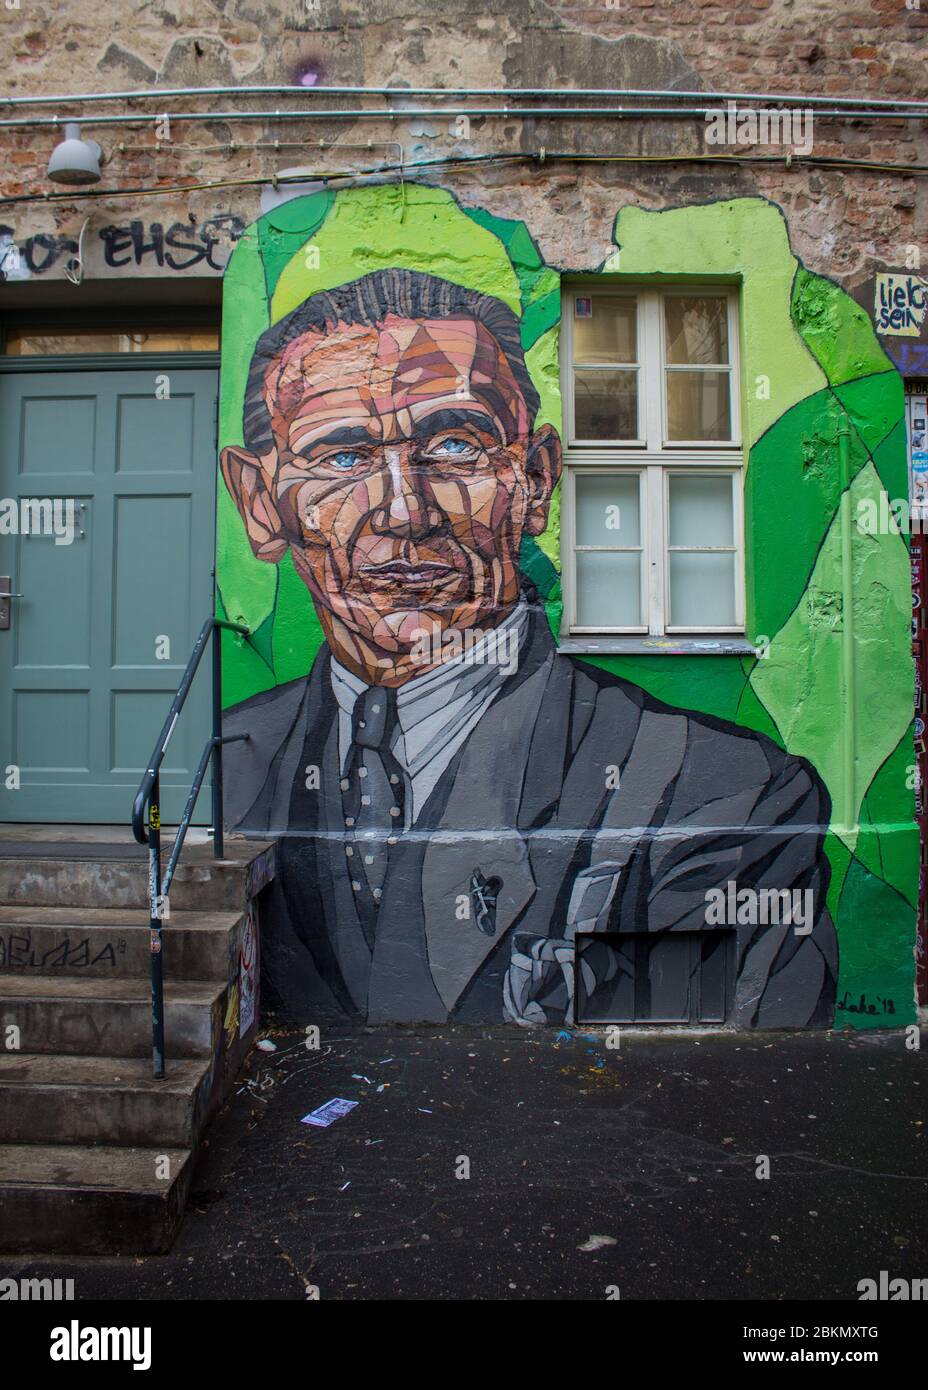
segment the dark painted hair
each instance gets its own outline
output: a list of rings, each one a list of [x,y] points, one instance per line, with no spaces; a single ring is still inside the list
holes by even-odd
[[[486,326],[497,342],[522,393],[532,422],[541,404],[525,364],[518,317],[505,303],[494,297],[421,272],[385,268],[327,291],[316,292],[261,335],[254,350],[245,396],[243,420],[245,445],[255,453],[265,453],[272,447],[273,437],[264,391],[264,379],[268,366],[291,342],[308,332],[330,333],[340,323],[349,326],[375,327],[389,314],[412,320],[468,317]]]

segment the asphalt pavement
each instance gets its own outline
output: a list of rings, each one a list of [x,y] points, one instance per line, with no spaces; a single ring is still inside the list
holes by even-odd
[[[856,1300],[862,1278],[928,1278],[926,1239],[928,1036],[917,1051],[903,1032],[766,1035],[621,1032],[616,1048],[598,1031],[393,1027],[324,1031],[315,1050],[301,1030],[271,1029],[275,1052],[254,1051],[238,1086],[202,1143],[187,1219],[171,1254],[137,1259],[1,1259],[0,1276],[72,1276],[77,1299],[410,1300]],[[324,1128],[303,1123],[304,1117],[336,1097],[357,1104]]]

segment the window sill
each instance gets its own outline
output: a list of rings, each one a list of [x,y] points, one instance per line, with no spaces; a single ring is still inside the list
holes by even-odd
[[[568,655],[677,655],[758,655],[757,647],[740,635],[704,636],[602,636],[575,635],[559,637],[557,647],[558,654]]]

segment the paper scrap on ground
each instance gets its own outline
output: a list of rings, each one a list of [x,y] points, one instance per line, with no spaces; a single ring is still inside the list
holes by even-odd
[[[582,1252],[590,1252],[616,1245],[616,1239],[607,1235],[594,1235],[589,1236],[588,1240],[576,1248]]]
[[[340,1098],[334,1098],[306,1116],[302,1118],[301,1123],[313,1125],[319,1127],[328,1127],[337,1119],[345,1115],[357,1106],[358,1102]]]

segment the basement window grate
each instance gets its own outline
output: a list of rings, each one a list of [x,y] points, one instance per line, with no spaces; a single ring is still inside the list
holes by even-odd
[[[576,943],[577,1022],[604,1024],[724,1024],[729,1018],[733,996],[735,934],[733,930],[691,932],[611,933],[577,934]]]

